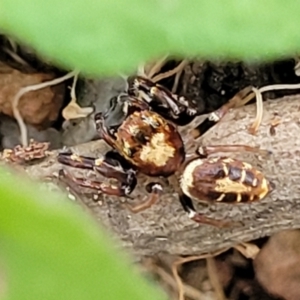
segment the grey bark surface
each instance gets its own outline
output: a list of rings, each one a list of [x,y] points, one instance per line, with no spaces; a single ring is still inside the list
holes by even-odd
[[[199,145],[218,145],[241,144],[255,146],[272,151],[272,155],[263,158],[255,154],[239,153],[225,154],[225,156],[237,157],[251,163],[258,168],[275,184],[276,188],[270,195],[260,202],[249,204],[232,205],[228,204],[200,204],[194,202],[197,208],[211,217],[219,219],[231,219],[235,221],[242,221],[244,225],[236,227],[220,229],[205,225],[199,225],[188,219],[179,202],[176,194],[167,180],[162,180],[164,187],[164,193],[159,202],[149,209],[141,213],[133,214],[124,207],[120,198],[114,197],[101,196],[96,203],[91,197],[81,197],[77,200],[84,205],[92,215],[100,221],[100,225],[111,231],[121,241],[121,245],[138,256],[149,255],[165,252],[172,254],[189,255],[211,252],[240,243],[267,236],[284,229],[300,228],[300,140],[299,136],[300,118],[300,97],[287,97],[282,99],[265,102],[263,121],[256,135],[251,135],[247,130],[254,120],[256,110],[255,105],[248,106],[233,110],[227,114],[223,120],[206,134],[195,141],[191,140],[188,134],[193,127],[205,117],[200,117],[191,124],[180,129],[185,140],[187,149],[190,154]],[[62,167],[56,160],[56,152],[52,152],[51,156],[39,163],[31,166],[27,166],[25,170],[31,178],[42,180],[56,172]],[[109,149],[103,141],[96,141],[71,148],[77,153],[94,156]],[[135,204],[142,200],[147,194],[145,190],[145,183],[153,180],[139,174],[139,184],[133,194],[134,200],[125,200]],[[66,167],[76,175],[94,176],[89,172]],[[271,125],[274,119],[280,119],[280,124],[272,130]]]

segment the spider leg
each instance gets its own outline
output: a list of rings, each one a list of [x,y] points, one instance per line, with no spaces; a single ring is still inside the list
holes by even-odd
[[[238,145],[219,145],[205,146],[201,146],[197,149],[197,153],[198,153],[200,157],[207,157],[212,154],[215,153],[230,153],[239,152],[237,153],[244,152],[249,152],[256,153],[262,155],[267,156],[272,154],[272,152],[268,150],[262,149],[261,150],[259,146],[255,147],[254,147],[247,145],[240,144]]]
[[[175,192],[178,194],[179,200],[184,210],[187,214],[189,218],[197,223],[210,225],[213,226],[221,228],[228,227],[238,224],[235,222],[219,220],[218,220],[205,216],[205,215],[198,212],[195,209],[191,198],[184,194],[180,187],[179,188],[179,183],[176,177],[178,176],[172,176],[168,179],[174,188]]]
[[[132,169],[125,169],[117,160],[111,159],[107,157],[103,157],[95,159],[90,157],[83,156],[79,156],[69,152],[67,153],[60,153],[58,156],[58,161],[63,164],[77,168],[81,168],[86,169],[95,170],[105,177],[110,178],[116,179],[117,184],[111,184],[101,181],[92,180],[85,178],[79,178],[72,175],[68,172],[64,170],[60,170],[60,178],[64,179],[70,186],[74,188],[74,184],[80,186],[96,190],[100,193],[104,193],[109,195],[124,196],[128,196],[132,192],[136,185],[137,181],[136,176],[136,172]]]
[[[247,87],[240,91],[232,98],[225,104],[218,109],[209,114],[207,118],[202,122],[193,130],[192,134],[194,138],[198,138],[199,137],[205,133],[220,121],[227,113],[231,108],[236,108],[246,104],[247,103],[254,98],[255,94],[252,91],[252,87]]]
[[[58,161],[63,164],[77,168],[89,169],[98,171],[101,174],[109,178],[113,178],[117,180],[117,184],[111,184],[101,181],[88,179],[81,177],[76,177],[65,170],[60,170],[59,175],[60,179],[66,183],[74,192],[80,194],[81,192],[78,186],[96,190],[99,194],[102,193],[109,195],[120,196],[128,196],[134,189],[137,183],[134,169],[124,169],[118,161],[110,157],[99,158],[97,159],[85,156],[79,156],[69,152],[66,153],[60,153],[58,157]],[[146,186],[146,190],[150,193],[145,200],[138,204],[133,206],[129,204],[125,204],[128,209],[133,213],[137,213],[149,208],[157,202],[163,190],[161,185],[158,183],[152,183]]]
[[[100,194],[100,193],[114,196],[127,196],[130,194],[134,187],[129,182],[125,183],[118,182],[118,184],[110,184],[102,181],[92,180],[86,178],[73,176],[71,173],[63,169],[62,168],[59,172],[59,177],[73,190],[78,193],[81,193],[80,189],[78,189],[78,186],[89,188],[95,190]]]
[[[160,103],[167,108],[169,108],[174,115],[177,116],[182,112],[183,108],[183,104],[178,101],[177,99],[170,91],[159,85],[155,85],[150,89],[150,93],[151,97],[159,103]]]
[[[188,101],[183,97],[179,97],[169,91],[169,90],[158,84],[157,84],[150,80],[139,76],[134,80],[134,87],[130,90],[137,96],[138,96],[150,105],[153,109],[157,108],[166,110],[166,114],[172,119],[175,120],[180,117],[181,114],[185,114],[189,116],[193,116],[197,114],[197,110],[190,105]]]
[[[138,97],[139,97],[150,105],[154,103],[162,107],[170,109],[174,113],[172,114],[179,115],[180,111],[175,99],[170,91],[155,83],[151,80],[140,76],[137,76],[134,81],[133,88],[129,91]]]
[[[158,102],[162,103],[166,103],[166,105],[170,110],[171,108],[171,112],[175,118],[177,118],[183,114],[184,114],[190,117],[195,116],[199,113],[198,112],[197,109],[182,96],[178,96],[178,95],[172,93],[164,87],[157,84],[156,86],[151,89],[151,92],[153,99],[157,99]]]
[[[159,198],[162,193],[163,190],[161,184],[157,183],[151,183],[145,188],[150,192],[149,196],[146,196],[146,200],[145,200],[138,204],[133,206],[129,204],[126,204],[126,206],[131,212],[136,213],[143,211],[149,208],[158,202]]]
[[[150,109],[149,105],[144,99],[140,99],[131,96],[127,97],[127,102],[130,108],[131,106],[134,109],[144,110],[148,110]]]
[[[241,224],[234,222],[221,220],[217,220],[212,218],[210,218],[196,211],[193,205],[192,201],[189,197],[182,193],[180,193],[179,198],[181,205],[188,215],[189,218],[194,221],[201,224],[205,224],[220,228],[232,227],[233,226],[238,225],[242,225]]]
[[[104,140],[111,148],[115,149],[120,152],[122,152],[122,150],[116,141],[116,138],[113,133],[109,131],[105,125],[105,118],[102,112],[95,114],[95,118],[96,128],[97,132],[100,138]]]

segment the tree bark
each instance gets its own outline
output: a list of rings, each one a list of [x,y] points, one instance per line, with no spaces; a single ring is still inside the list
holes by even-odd
[[[149,209],[141,213],[133,214],[124,207],[120,198],[115,197],[101,196],[97,202],[90,197],[80,197],[79,202],[84,204],[92,214],[101,224],[114,233],[121,242],[122,246],[129,249],[138,256],[153,255],[162,252],[166,252],[170,254],[193,255],[211,252],[243,242],[271,235],[281,230],[300,227],[300,140],[299,136],[300,116],[300,97],[288,97],[283,99],[264,102],[264,114],[263,121],[256,135],[252,135],[246,130],[253,122],[256,110],[255,104],[230,111],[221,122],[197,140],[192,141],[188,134],[195,124],[199,123],[205,116],[198,117],[193,123],[180,129],[185,140],[188,152],[193,152],[197,145],[216,145],[245,144],[271,150],[272,154],[266,158],[255,154],[240,153],[224,154],[228,156],[237,157],[247,161],[263,171],[267,178],[275,184],[275,189],[270,195],[258,203],[233,205],[229,204],[214,204],[208,205],[195,203],[197,208],[209,216],[219,219],[230,219],[234,221],[242,221],[244,225],[230,228],[220,229],[205,225],[199,225],[190,220],[184,212],[172,187],[167,180],[162,180],[164,187],[164,193],[159,202]],[[26,171],[31,178],[42,180],[56,172],[62,167],[56,160],[57,152],[53,152],[48,158],[37,164],[25,167]],[[104,153],[108,148],[102,140],[85,144],[72,148],[76,153],[81,154],[95,156],[100,153]],[[149,178],[139,174],[139,184],[133,194],[134,200],[122,200],[137,203],[147,196],[144,187]],[[88,174],[78,169],[68,169],[77,175]],[[272,126],[278,121],[278,126]]]

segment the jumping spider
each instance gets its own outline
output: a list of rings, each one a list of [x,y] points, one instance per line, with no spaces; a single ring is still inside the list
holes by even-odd
[[[192,200],[200,201],[229,203],[250,202],[262,199],[272,190],[271,184],[262,173],[251,165],[240,160],[227,158],[207,158],[209,154],[213,152],[252,151],[256,152],[261,150],[242,145],[234,146],[222,146],[202,147],[198,153],[188,157],[185,152],[184,143],[175,125],[153,110],[152,104],[154,100],[161,107],[169,108],[171,112],[168,117],[175,122],[179,114],[183,111],[187,112],[189,108],[174,98],[169,99],[170,94],[161,89],[157,92],[153,93],[140,85],[135,88],[141,88],[144,95],[141,99],[130,96],[126,94],[120,96],[111,103],[111,107],[104,113],[98,113],[95,117],[96,126],[100,137],[106,141],[115,151],[114,156],[106,155],[102,157],[94,158],[79,156],[72,153],[60,153],[57,161],[69,166],[94,170],[106,177],[116,179],[117,185],[81,178],[76,178],[64,170],[60,172],[61,176],[71,184],[95,189],[106,194],[128,197],[137,185],[136,173],[140,172],[152,177],[163,176],[177,181],[174,187],[179,196],[180,202],[190,218],[199,223],[203,223],[221,227],[232,223],[224,221],[212,219],[198,212],[194,208]],[[162,186],[157,183],[149,184],[150,196],[146,201],[134,207],[127,206],[134,212],[139,212],[151,206],[157,201],[162,190]],[[217,123],[227,111],[228,106],[213,113],[205,122]],[[204,133],[201,124],[196,129],[197,134]],[[120,116],[119,123],[115,120],[114,115]],[[210,128],[206,123],[204,132]],[[139,77],[137,82],[142,83]]]
[[[168,177],[175,173],[184,161],[185,155],[183,141],[175,126],[157,113],[151,110],[150,106],[142,100],[136,99],[125,94],[119,96],[110,108],[104,113],[99,113],[95,115],[96,126],[100,137],[106,141],[116,152],[97,159],[75,155],[71,153],[60,153],[58,156],[58,161],[64,164],[76,167],[95,170],[104,176],[109,178],[113,178],[118,181],[118,185],[107,184],[103,182],[93,181],[73,177],[65,171],[61,171],[61,176],[66,176],[74,182],[81,186],[93,188],[107,194],[121,196],[129,196],[137,184],[136,173],[138,171],[149,176],[155,177],[159,176]],[[148,201],[131,209],[134,211],[140,211],[150,206],[157,201],[159,193],[163,190],[159,184],[150,184],[149,187],[151,193]],[[123,117],[117,125],[114,115],[120,115],[121,111]]]

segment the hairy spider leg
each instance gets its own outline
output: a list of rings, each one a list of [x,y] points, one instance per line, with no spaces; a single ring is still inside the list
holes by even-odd
[[[97,113],[95,116],[96,129],[99,136],[102,139],[113,149],[117,150],[118,152],[122,152],[122,150],[116,141],[116,139],[114,135],[105,127],[105,121],[104,117],[102,113]]]
[[[156,203],[157,203],[163,191],[163,189],[160,183],[152,182],[146,186],[147,191],[151,194],[145,197],[147,198],[138,204],[133,206],[127,203],[126,206],[130,211],[134,213],[138,213],[147,209],[154,205]]]
[[[102,175],[108,178],[116,179],[117,184],[106,183],[102,181],[98,181],[85,178],[79,178],[72,175],[68,172],[64,170],[60,170],[60,176],[66,179],[72,187],[72,183],[83,187],[90,188],[109,195],[124,196],[128,196],[132,192],[135,187],[137,183],[136,174],[135,170],[131,169],[127,169],[123,168],[121,164],[116,160],[109,158],[105,157],[97,158],[97,159],[85,156],[81,156],[68,152],[66,153],[60,153],[58,156],[58,161],[63,164],[77,168],[87,169],[94,170],[98,172]]]
[[[76,177],[62,168],[59,173],[59,178],[69,185],[73,191],[80,194],[81,193],[77,186],[89,188],[105,194],[117,196],[129,196],[132,192],[137,184],[136,173],[133,169],[129,169],[125,170],[121,165],[117,159],[113,159],[108,157],[95,159],[87,156],[79,156],[69,152],[64,153],[60,153],[58,157],[58,161],[63,164],[77,168],[95,170],[104,176],[109,178],[113,178],[119,181],[117,185],[110,184],[100,181]],[[149,208],[156,203],[157,203],[161,194],[163,189],[160,183],[152,182],[146,186],[146,189],[149,194],[144,201],[136,205],[125,204],[128,209],[133,213],[137,213]]]
[[[181,204],[183,208],[187,213],[189,218],[194,221],[201,224],[205,224],[213,226],[220,228],[232,227],[233,226],[241,225],[241,223],[234,222],[230,221],[218,220],[211,218],[207,217],[207,216],[196,211],[193,205],[192,201],[189,197],[182,193],[179,194],[179,199]]]
[[[228,112],[231,108],[236,108],[246,104],[247,103],[254,98],[253,97],[252,87],[247,87],[240,91],[232,98],[225,104],[218,109],[210,113],[207,118],[204,119],[197,127],[193,129],[192,134],[195,139],[199,137],[205,133],[220,121]]]
[[[192,107],[190,103],[186,101],[184,97],[179,97],[170,92],[169,90],[160,85],[155,83],[148,79],[141,77],[136,77],[134,84],[134,89],[133,87],[134,94],[138,95],[152,107],[156,105],[163,108],[168,109],[168,113],[173,119],[177,119],[181,113],[185,113],[189,116],[193,116],[197,114],[196,108]]]
[[[259,146],[254,147],[246,145],[241,144],[238,144],[234,145],[217,145],[201,146],[197,149],[197,153],[201,158],[205,158],[212,154],[217,153],[228,153],[233,152],[231,153],[238,152],[250,152],[265,156],[271,155],[273,153],[269,150],[262,149],[261,150]]]
[[[178,178],[178,174],[170,177],[169,180],[178,195],[180,203],[184,210],[187,214],[190,219],[197,223],[210,225],[213,226],[221,228],[234,226],[238,224],[235,222],[221,220],[217,220],[209,217],[196,211],[196,209],[195,209],[191,198],[184,194],[180,187],[180,185],[177,178]],[[183,170],[178,171],[181,173],[182,171]]]

